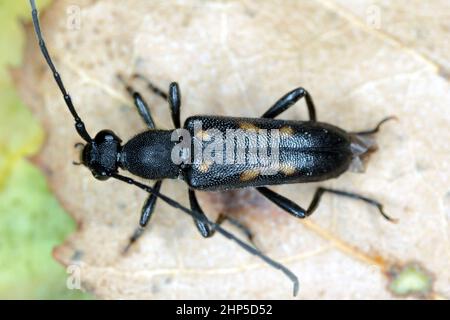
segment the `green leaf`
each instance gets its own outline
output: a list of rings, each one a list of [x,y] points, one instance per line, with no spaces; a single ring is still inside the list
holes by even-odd
[[[21,65],[25,36],[20,22],[31,18],[28,1],[12,1],[0,0],[0,36],[3,45],[0,46],[0,298],[51,299],[85,298],[89,296],[76,291],[68,290],[65,285],[67,276],[64,268],[52,258],[51,253],[54,246],[61,243],[67,234],[74,229],[74,223],[63,211],[47,187],[44,175],[23,158],[38,151],[43,141],[43,131],[19,98],[12,82],[8,67]],[[50,1],[39,1],[40,10]]]
[[[0,82],[0,86],[2,87],[6,78],[9,82],[9,75],[7,71],[7,66],[15,66],[19,65],[22,59],[22,54],[24,42],[24,32],[20,22],[30,20],[31,16],[30,12],[31,12],[28,1],[16,1],[0,0],[0,38],[4,45],[0,46]],[[41,9],[48,4],[51,0],[43,0],[38,2]]]
[[[74,229],[74,223],[63,211],[48,189],[45,179],[40,171],[26,161],[18,160],[5,184],[5,189],[0,194],[0,232],[1,236],[0,253],[0,298],[24,298],[28,299],[53,298],[77,298],[82,296],[80,292],[67,289],[66,284],[67,275],[64,269],[52,258],[51,253],[54,246],[62,242],[66,235]]]
[[[397,295],[403,296],[406,295],[417,295],[426,296],[427,292],[428,294],[432,288],[432,278],[424,269],[417,265],[408,265],[398,272],[398,274],[394,278],[389,287],[391,291]]]

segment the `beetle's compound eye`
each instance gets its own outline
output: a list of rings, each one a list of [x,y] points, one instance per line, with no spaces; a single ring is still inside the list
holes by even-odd
[[[100,145],[104,143],[110,143],[115,142],[119,145],[122,141],[113,131],[109,130],[102,130],[96,135],[94,140],[96,144]]]
[[[93,176],[98,180],[103,181],[107,180],[108,178],[109,180],[109,176],[105,174],[100,174],[96,172],[92,171]]]

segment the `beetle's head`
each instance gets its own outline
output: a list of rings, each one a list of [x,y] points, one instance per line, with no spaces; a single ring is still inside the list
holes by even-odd
[[[81,163],[90,169],[95,178],[101,180],[107,180],[112,173],[116,173],[118,170],[121,147],[121,139],[109,130],[102,130],[96,135],[94,139],[87,143],[83,148],[80,155]]]

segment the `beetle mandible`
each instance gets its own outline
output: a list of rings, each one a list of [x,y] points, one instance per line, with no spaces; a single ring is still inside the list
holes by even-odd
[[[195,190],[212,191],[253,187],[263,196],[282,209],[297,218],[305,218],[315,211],[323,194],[328,193],[362,201],[377,208],[383,217],[390,221],[395,221],[384,213],[382,203],[358,194],[341,190],[319,187],[306,210],[291,200],[271,190],[266,186],[293,183],[301,183],[322,181],[334,178],[351,169],[361,170],[369,155],[377,148],[373,136],[384,122],[394,117],[389,117],[381,120],[373,130],[349,132],[330,124],[317,121],[314,102],[308,91],[300,87],[293,90],[282,97],[259,118],[224,117],[216,116],[190,116],[181,127],[180,115],[181,97],[179,86],[176,82],[171,83],[167,94],[138,73],[132,77],[144,80],[153,92],[168,101],[175,130],[157,130],[150,111],[142,96],[129,85],[125,86],[148,129],[123,144],[120,138],[110,130],[101,130],[93,139],[78,114],[48,51],[41,32],[35,0],[30,0],[33,22],[41,51],[63,96],[67,107],[74,119],[77,133],[86,142],[81,152],[81,164],[89,168],[95,178],[102,180],[113,178],[141,188],[150,194],[142,209],[139,227],[133,235],[127,248],[139,238],[152,215],[158,198],[192,216],[201,235],[206,238],[210,237],[216,232],[235,242],[244,249],[285,274],[293,283],[295,296],[298,290],[298,278],[286,267],[264,255],[253,243],[251,232],[237,220],[220,215],[216,223],[208,220],[197,200]],[[215,146],[214,155],[232,153],[235,161],[235,151],[245,151],[241,162],[221,162],[202,159],[193,159],[192,150],[203,152],[210,148],[211,132],[222,136],[234,132],[233,139],[245,136],[244,144],[230,145],[223,143]],[[163,179],[180,179],[188,184],[191,210],[160,192]],[[303,98],[306,102],[309,115],[309,121],[291,121],[274,119]],[[261,149],[264,143],[272,139],[277,141],[275,162],[262,161]],[[227,219],[245,232],[252,244],[245,243],[222,227],[221,223]],[[119,168],[139,177],[157,181],[151,187],[119,173]],[[179,149],[181,157],[174,161],[173,152],[182,141],[187,148]],[[196,130],[197,122],[202,126],[201,130]]]

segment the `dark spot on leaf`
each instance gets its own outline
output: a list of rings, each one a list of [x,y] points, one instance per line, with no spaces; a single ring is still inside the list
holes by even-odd
[[[428,165],[423,162],[416,162],[415,165],[416,170],[419,172],[426,171],[428,169]]]
[[[127,204],[123,202],[118,202],[117,205],[118,209],[123,210],[125,210],[127,208]]]
[[[81,261],[84,254],[83,251],[79,250],[75,250],[71,258],[72,263],[73,262],[77,262]]]

